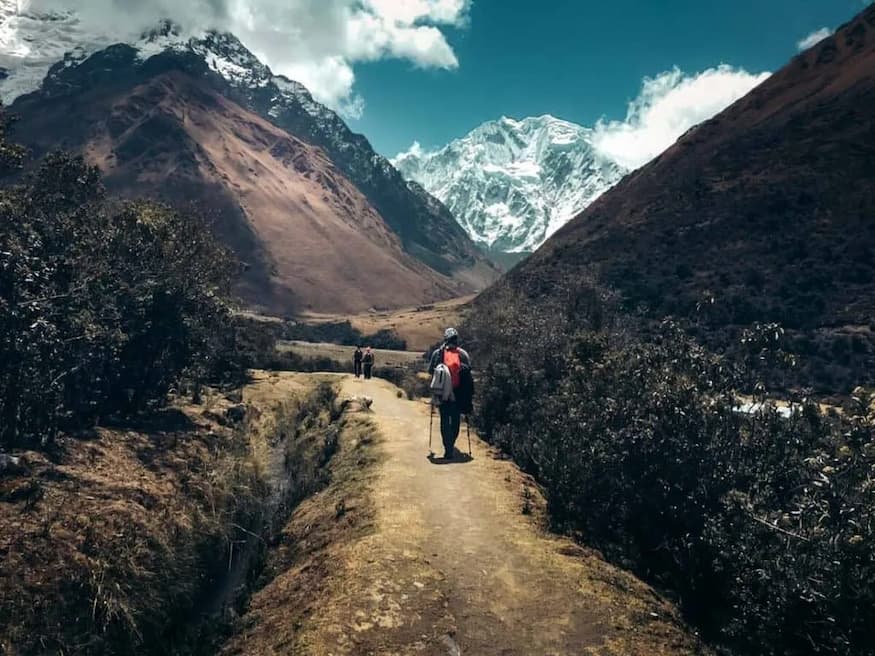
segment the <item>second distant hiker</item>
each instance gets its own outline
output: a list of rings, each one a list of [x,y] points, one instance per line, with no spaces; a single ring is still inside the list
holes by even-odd
[[[375,357],[371,347],[367,347],[365,350],[362,361],[364,372],[364,379],[372,379],[372,372],[375,360]]]
[[[354,374],[357,379],[362,375],[362,368],[363,352],[361,346],[357,346],[353,356],[354,368]]]

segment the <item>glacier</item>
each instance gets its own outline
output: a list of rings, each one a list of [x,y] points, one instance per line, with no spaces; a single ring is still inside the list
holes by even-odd
[[[549,115],[518,120],[506,117],[483,124],[465,136],[437,150],[426,152],[417,144],[407,152],[397,155],[391,162],[406,178],[419,184],[445,204],[473,240],[488,250],[510,253],[527,253],[535,250],[555,232],[623,178],[628,171],[595,149],[592,142],[593,130]]]

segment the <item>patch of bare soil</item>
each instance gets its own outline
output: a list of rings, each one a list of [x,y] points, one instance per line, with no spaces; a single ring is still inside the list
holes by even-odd
[[[600,556],[544,530],[544,502],[532,481],[474,437],[472,458],[448,463],[427,458],[429,415],[427,405],[398,398],[397,389],[383,381],[344,380],[343,395],[366,395],[373,399],[371,419],[382,437],[376,448],[368,424],[348,423],[328,489],[301,505],[284,531],[283,546],[271,558],[272,581],[254,597],[237,636],[225,647],[225,654],[443,654],[509,655],[549,654],[646,655],[707,653],[680,620],[674,607],[635,577],[605,562]],[[457,446],[468,449],[465,434]]]

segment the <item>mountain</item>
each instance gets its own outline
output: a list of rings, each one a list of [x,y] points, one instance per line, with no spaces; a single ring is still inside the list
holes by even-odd
[[[394,159],[393,163],[405,177],[417,183],[444,203],[473,240],[493,251],[504,253],[523,253],[533,251],[558,229],[622,178],[626,171],[593,149],[591,129],[548,116],[518,120],[507,118],[483,124],[467,135],[434,152],[424,152],[418,146]]]
[[[627,307],[642,309],[655,321],[667,315],[683,318],[698,336],[719,350],[737,344],[741,329],[756,322],[777,322],[788,328],[788,346],[803,364],[792,374],[794,383],[829,391],[875,380],[875,125],[875,6],[871,6],[833,35],[807,51],[719,115],[686,133],[670,150],[627,177],[559,231],[538,252],[509,274],[501,287],[523,295],[548,295],[557,283],[576,279],[592,269],[600,280],[619,292]]]
[[[389,162],[374,152],[365,138],[352,133],[335,113],[316,102],[303,86],[271,72],[231,34],[208,32],[200,38],[186,38],[169,22],[131,42],[96,50],[91,40],[71,51],[51,67],[37,90],[17,98],[10,110],[20,117],[14,136],[38,155],[59,147],[81,152],[106,172],[109,189],[124,196],[146,196],[209,209],[219,233],[248,266],[241,288],[247,302],[284,314],[300,311],[352,312],[377,307],[396,307],[453,297],[482,288],[499,274],[461,230],[443,205],[419,190],[412,190]],[[18,91],[26,89],[25,78],[15,68],[6,72]]]

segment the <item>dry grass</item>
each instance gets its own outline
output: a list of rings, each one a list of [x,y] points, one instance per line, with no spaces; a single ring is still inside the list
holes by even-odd
[[[185,613],[231,539],[232,525],[244,521],[265,494],[242,434],[204,418],[191,406],[164,411],[151,424],[129,429],[102,428],[86,440],[64,439],[51,461],[37,453],[25,453],[29,474],[1,482],[7,493],[0,507],[0,623],[4,628],[0,651],[11,654],[131,652],[166,641],[176,613]],[[28,489],[27,495],[8,494],[9,489]]]
[[[222,654],[237,654],[302,653],[298,628],[302,619],[319,611],[318,603],[345,548],[373,528],[375,509],[368,493],[379,458],[378,438],[375,428],[365,415],[347,414],[340,424],[337,452],[328,469],[330,482],[325,489],[301,503],[281,533],[279,543],[269,556],[264,578],[267,583],[252,599],[247,611],[240,621],[236,635],[225,645]]]
[[[393,330],[407,342],[407,347],[412,351],[422,352],[440,340],[446,327],[460,325],[474,296],[467,296],[456,299],[427,305],[391,311],[365,313],[353,316],[308,314],[301,318],[310,323],[330,322],[342,320],[349,320],[354,328],[365,334],[372,334],[384,329]]]
[[[284,481],[290,443],[294,443],[302,415],[311,410],[304,400],[319,380],[296,375],[255,372],[253,383],[241,392],[249,408],[246,421],[234,428],[223,417],[233,402],[218,392],[207,393],[203,406],[178,404],[132,427],[101,428],[85,438],[63,438],[53,454],[18,453],[26,464],[26,473],[0,478],[0,654],[73,653],[165,653],[186,638],[184,624],[198,617],[196,606],[213,603],[204,593],[221,586],[233,548],[242,545],[250,531],[264,530],[272,510],[288,493],[277,484]]]

